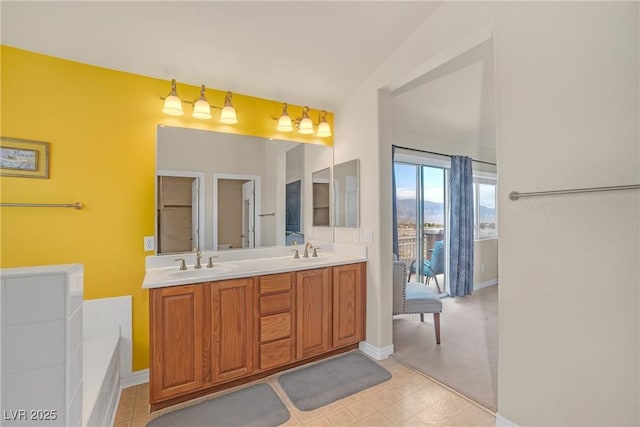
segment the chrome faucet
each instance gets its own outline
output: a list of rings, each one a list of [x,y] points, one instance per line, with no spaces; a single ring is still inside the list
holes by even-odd
[[[196,254],[196,263],[194,267],[196,269],[200,269],[202,268],[201,261],[202,254],[200,250],[197,250],[197,248],[194,248],[194,250]]]
[[[307,242],[305,245],[304,249],[304,253],[303,258],[308,258],[309,256],[308,250],[309,248],[313,248],[313,244],[312,246],[311,242]]]
[[[187,270],[187,268],[184,257],[179,259],[175,259],[175,261],[180,261],[181,263],[180,268],[178,269],[183,270]]]
[[[292,258],[296,259],[299,259],[299,253],[298,249],[293,249],[290,251],[294,252],[294,257]]]
[[[210,256],[208,259],[207,269],[208,268],[213,268],[214,266],[213,262],[213,258],[219,258],[216,256]]]

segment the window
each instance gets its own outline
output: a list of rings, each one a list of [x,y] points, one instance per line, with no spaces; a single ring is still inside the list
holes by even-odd
[[[496,183],[495,179],[474,177],[474,236],[475,240],[490,239],[498,239],[497,220],[496,193]]]

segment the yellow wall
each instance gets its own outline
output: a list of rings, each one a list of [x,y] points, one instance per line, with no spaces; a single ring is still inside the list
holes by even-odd
[[[85,270],[84,299],[133,295],[133,370],[148,368],[148,292],[141,289],[146,255],[152,254],[143,251],[143,236],[154,234],[154,189],[156,126],[161,124],[333,145],[333,139],[304,138],[296,134],[277,135],[271,116],[279,116],[283,103],[233,93],[233,104],[237,111],[239,123],[233,126],[218,124],[219,110],[213,110],[213,119],[206,121],[191,119],[189,105],[184,105],[185,116],[177,118],[163,115],[161,98],[169,93],[170,85],[167,81],[86,65],[1,45],[1,113],[1,136],[50,142],[50,179],[0,177],[1,201],[6,202],[59,203],[82,202],[85,207],[81,210],[68,209],[4,207],[0,209],[1,236],[0,267],[10,267],[75,263],[83,263]],[[182,99],[196,99],[200,88],[178,83],[178,93]],[[225,91],[207,90],[207,98],[213,105],[222,105]],[[290,105],[289,114],[297,117],[302,107]],[[327,119],[333,128],[333,115],[329,113]],[[318,111],[312,111],[311,117],[317,118]]]

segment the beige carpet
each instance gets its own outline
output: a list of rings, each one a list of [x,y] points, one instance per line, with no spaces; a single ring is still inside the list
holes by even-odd
[[[475,291],[471,296],[443,299],[443,311],[441,315],[441,345],[436,344],[432,314],[426,314],[424,323],[420,322],[419,314],[393,316],[393,335],[394,349],[393,358],[422,372],[495,412],[497,407],[498,329],[498,286],[492,286]]]

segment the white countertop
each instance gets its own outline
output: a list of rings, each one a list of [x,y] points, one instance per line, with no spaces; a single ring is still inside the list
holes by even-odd
[[[324,267],[349,264],[367,261],[367,251],[365,246],[342,245],[336,244],[323,244],[318,246],[318,257],[303,258],[304,246],[263,248],[248,250],[208,252],[202,252],[202,268],[198,270],[194,269],[195,259],[195,254],[178,254],[147,257],[147,267],[142,288],[155,288],[212,281],[256,276],[286,272],[305,270]],[[179,263],[174,260],[178,258],[185,258],[188,269],[183,271],[179,270]],[[217,256],[213,268],[206,268],[209,256]],[[300,253],[300,259],[293,259],[292,249],[298,249]],[[313,251],[309,250],[310,256]]]

